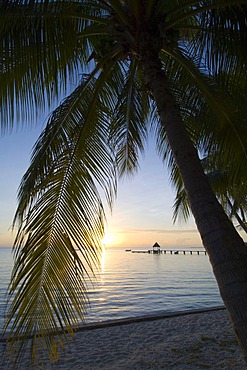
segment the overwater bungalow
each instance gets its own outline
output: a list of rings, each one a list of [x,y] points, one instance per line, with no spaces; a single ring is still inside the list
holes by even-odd
[[[156,242],[155,243],[153,246],[153,252],[154,254],[158,254],[161,253],[160,247],[161,248],[159,244]]]

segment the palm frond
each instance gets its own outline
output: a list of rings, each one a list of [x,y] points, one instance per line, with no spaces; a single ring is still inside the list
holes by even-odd
[[[10,3],[2,1],[0,7],[0,17],[1,21],[0,30],[1,41],[0,56],[0,73],[1,89],[0,94],[1,118],[3,131],[12,127],[14,122],[33,120],[41,112],[49,109],[60,96],[70,92],[73,85],[77,84],[78,74],[82,72],[82,63],[85,67],[91,51],[90,46],[86,39],[78,36],[91,24],[99,23],[104,27],[106,22],[98,9],[86,3],[85,4],[62,2],[25,2],[14,1]]]
[[[232,70],[245,73],[245,69],[244,64],[246,60],[246,49],[244,46],[247,41],[247,34],[246,30],[247,20],[247,8],[243,1],[240,6],[236,2],[233,6],[224,8],[213,9],[200,15],[200,23],[202,27],[202,31],[200,31],[192,44],[195,49],[200,51],[201,56],[206,64],[206,66],[211,73],[219,75],[221,73],[232,73]]]
[[[138,79],[138,74],[142,72],[138,69],[138,64],[135,60],[129,67],[129,68],[123,77],[121,88],[118,94],[118,101],[116,105],[114,117],[111,123],[111,137],[114,137],[113,145],[116,151],[116,162],[119,170],[120,176],[131,173],[138,168],[138,153],[143,151],[143,143],[146,138],[147,130],[146,122],[149,114],[149,98],[145,91],[144,87],[140,85],[140,81],[144,82],[143,77]]]
[[[67,332],[72,333],[74,324],[82,319],[87,306],[86,281],[99,262],[99,255],[101,248],[101,240],[104,234],[104,223],[105,215],[101,195],[98,190],[99,184],[103,189],[110,204],[116,190],[115,180],[114,163],[108,143],[109,127],[107,111],[100,98],[104,93],[105,74],[110,74],[108,70],[96,79],[91,79],[91,83],[84,83],[55,110],[35,147],[31,165],[23,179],[19,194],[19,205],[16,216],[20,223],[15,243],[15,262],[10,289],[10,301],[8,318],[4,330],[11,328],[8,339],[9,350],[17,350],[18,355],[16,361],[21,358],[26,342],[13,340],[22,337],[27,338],[31,336],[31,347],[33,358],[37,350],[42,353],[42,347],[48,349],[51,360],[56,361],[59,343],[68,340]],[[56,338],[46,334],[58,331],[62,328],[62,333]]]
[[[187,79],[191,79],[194,80],[194,83],[204,96],[208,103],[218,116],[219,124],[231,121],[230,116],[230,111],[222,100],[217,94],[217,90],[213,89],[213,85],[208,76],[204,73],[200,73],[200,66],[195,66],[195,64],[191,62],[191,58],[188,58],[180,52],[167,48],[164,51],[172,56],[183,68],[186,72],[187,76]]]
[[[225,211],[230,218],[236,218],[244,230],[246,230],[244,224],[246,219],[245,215],[247,203],[245,180],[247,176],[243,176],[242,181],[237,183],[235,182],[234,167],[231,163],[226,163],[222,157],[216,152],[215,152],[208,155],[201,160],[202,166],[207,176],[207,178],[214,192]],[[174,222],[183,218],[186,222],[191,212],[189,201],[181,178],[178,171],[177,167],[174,162],[170,177],[173,184],[177,191],[173,207],[173,218]]]
[[[162,55],[165,69],[166,68],[174,98],[179,106],[181,114],[186,124],[187,130],[196,146],[205,152],[211,152],[210,146],[217,146],[222,155],[229,156],[228,160],[232,157],[239,163],[247,163],[243,158],[247,158],[246,145],[245,123],[246,111],[246,96],[244,92],[246,88],[246,80],[244,76],[239,84],[238,79],[234,80],[234,74],[216,75],[212,77],[202,70],[195,60],[190,56],[175,57],[181,53],[172,51],[171,55]],[[189,57],[189,63],[185,62]]]
[[[178,221],[187,221],[191,213],[191,209],[190,208],[189,203],[185,189],[181,189],[176,195],[173,206],[173,221],[174,223]]]
[[[168,2],[169,6],[165,3],[158,4],[158,10],[165,12],[168,21],[166,23],[166,29],[179,27],[185,22],[192,18],[206,17],[210,14],[215,15],[218,20],[219,18],[219,14],[221,15],[223,20],[225,21],[228,10],[228,17],[230,16],[233,21],[238,21],[236,16],[234,20],[233,19],[233,14],[237,12],[241,12],[245,7],[245,0],[224,0],[224,2],[221,0],[208,0],[203,2],[195,0],[190,0],[186,1],[182,0],[183,1]]]
[[[8,344],[10,351],[16,351],[18,363],[27,345],[33,358],[47,348],[52,361],[57,359],[59,349],[73,332],[73,325],[82,319],[87,306],[87,282],[98,263],[105,218],[105,202],[111,206],[116,192],[116,176],[134,172],[138,167],[138,156],[143,150],[150,122],[155,129],[158,151],[170,169],[170,180],[178,191],[174,209],[176,220],[181,209],[184,216],[188,217],[190,211],[182,180],[167,138],[165,122],[161,123],[144,75],[145,58],[156,66],[152,71],[164,73],[167,86],[163,93],[174,101],[178,117],[182,119],[195,148],[210,156],[214,153],[222,159],[221,169],[211,167],[209,178],[223,191],[223,186],[216,176],[230,160],[237,164],[235,170],[232,164],[227,167],[227,179],[231,186],[225,188],[228,197],[238,212],[244,214],[246,203],[246,105],[246,51],[242,46],[246,41],[246,0],[167,1],[95,0],[73,1],[12,1],[2,0],[0,6],[0,35],[1,39],[0,58],[0,114],[3,130],[10,128],[18,120],[30,119],[51,106],[61,93],[69,95],[52,114],[34,149],[31,164],[22,181],[19,191],[19,205],[14,219],[20,226],[15,243],[15,263],[10,288],[9,314],[4,330],[10,329]],[[55,338],[49,334],[61,329],[61,333]],[[241,197],[237,195],[237,186],[241,187]],[[146,44],[152,53],[144,53]]]
[[[108,3],[113,11],[115,15],[120,21],[120,23],[128,23],[129,20],[125,10],[124,8],[124,4],[125,5],[123,1],[115,0],[108,0]]]

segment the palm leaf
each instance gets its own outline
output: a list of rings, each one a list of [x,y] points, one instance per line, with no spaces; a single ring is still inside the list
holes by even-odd
[[[114,162],[108,144],[108,126],[107,111],[102,104],[100,97],[104,98],[104,82],[109,70],[96,80],[90,78],[91,83],[83,83],[52,115],[34,150],[31,166],[24,177],[19,194],[19,206],[15,217],[21,221],[15,244],[15,264],[11,281],[9,315],[5,327],[5,331],[11,326],[8,342],[9,350],[16,349],[19,355],[15,361],[19,360],[25,347],[24,341],[13,341],[11,338],[32,337],[31,345],[32,357],[35,358],[35,353],[42,352],[42,347],[48,349],[51,361],[57,359],[58,344],[68,340],[66,332],[73,332],[73,325],[82,320],[88,302],[86,295],[86,279],[98,264],[102,238],[104,234],[103,222],[105,217],[101,196],[96,187],[96,182],[104,189],[107,199],[111,203],[115,188]],[[61,327],[63,333],[56,338],[46,334],[57,331]]]
[[[133,172],[138,167],[138,153],[143,151],[143,141],[145,140],[147,132],[147,127],[146,122],[150,111],[149,106],[149,98],[145,91],[138,81],[140,81],[138,64],[135,60],[124,74],[120,90],[118,94],[118,100],[115,109],[114,117],[111,123],[111,135],[114,139],[113,145],[116,151],[116,160],[120,175]]]
[[[174,223],[178,221],[187,221],[191,213],[191,209],[190,208],[189,203],[185,189],[181,189],[183,190],[177,191],[173,206],[173,221]]]
[[[49,109],[60,95],[70,92],[68,86],[74,85],[81,70],[81,65],[86,62],[92,51],[85,39],[79,36],[89,24],[96,21],[104,26],[106,22],[99,14],[99,8],[85,4],[63,2],[35,3],[31,2],[23,4],[16,1],[7,4],[3,1],[0,6],[0,18],[1,22],[0,31],[1,40],[0,63],[0,76],[1,84],[0,99],[2,128],[6,130],[12,127],[14,121],[27,120],[32,121],[39,114]]]
[[[237,0],[195,1],[178,0],[168,1],[86,0],[82,2],[45,1],[14,1],[10,3],[4,0],[0,6],[0,33],[1,37],[0,62],[2,125],[4,129],[11,128],[12,120],[36,117],[39,110],[49,108],[62,91],[69,95],[52,114],[34,149],[31,165],[23,178],[19,192],[19,203],[15,220],[20,225],[15,244],[15,262],[10,289],[9,314],[5,329],[11,329],[8,344],[10,351],[17,350],[17,364],[31,336],[30,349],[33,359],[42,352],[42,348],[48,349],[52,361],[57,359],[59,347],[68,340],[73,331],[73,325],[82,319],[87,305],[86,284],[99,260],[100,242],[104,232],[104,198],[111,206],[116,190],[116,170],[120,175],[133,172],[138,166],[138,156],[143,150],[150,120],[157,136],[157,145],[163,160],[167,161],[170,171],[170,179],[180,192],[176,210],[182,204],[185,216],[188,212],[182,181],[168,143],[165,128],[160,123],[141,67],[144,41],[152,41],[159,50],[163,70],[169,83],[168,89],[181,115],[188,133],[196,147],[210,154],[217,149],[225,164],[230,155],[237,159],[237,174],[244,174],[246,150],[245,119],[246,108],[232,109],[238,98],[242,107],[247,99],[240,96],[245,90],[245,84],[241,82],[246,65],[241,65],[246,52],[240,44],[246,40],[246,7],[233,6],[228,12],[228,5],[241,3]],[[55,338],[49,334],[58,331],[61,326],[62,332]],[[70,94],[70,84],[75,82],[75,92]],[[215,55],[209,53],[210,48],[218,50]],[[78,73],[82,73],[82,82],[78,83]],[[230,72],[234,66],[236,74]]]

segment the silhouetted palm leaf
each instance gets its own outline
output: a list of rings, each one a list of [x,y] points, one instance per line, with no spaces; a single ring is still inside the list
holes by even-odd
[[[15,219],[20,224],[15,243],[15,263],[10,288],[9,314],[5,329],[10,331],[8,348],[18,348],[17,366],[26,346],[26,339],[31,336],[31,352],[34,359],[42,346],[48,350],[51,360],[57,360],[59,344],[63,345],[78,319],[82,320],[87,303],[86,282],[99,260],[100,244],[104,231],[104,198],[111,207],[116,191],[116,178],[137,169],[139,157],[150,129],[154,130],[160,155],[169,164],[171,181],[181,192],[175,210],[183,200],[185,186],[198,226],[220,282],[225,279],[221,278],[225,243],[233,240],[229,249],[239,247],[243,256],[243,243],[233,231],[206,181],[196,152],[200,150],[202,154],[218,153],[224,165],[231,159],[237,164],[230,177],[236,182],[246,170],[246,68],[247,10],[245,0],[167,1],[145,0],[133,0],[33,1],[4,1],[0,2],[0,35],[1,39],[0,60],[0,108],[1,128],[3,132],[26,121],[32,121],[42,112],[53,107],[62,94],[66,97],[49,117],[46,127],[35,145],[30,166],[23,178],[19,191],[19,203]],[[215,232],[211,225],[205,225],[213,214],[219,217],[219,225],[218,255],[215,251],[215,237],[209,240],[207,228]],[[48,334],[61,329],[62,333],[56,339]],[[200,217],[203,206],[209,216]],[[235,267],[245,259],[236,257]],[[184,202],[184,214],[188,215],[189,210]]]

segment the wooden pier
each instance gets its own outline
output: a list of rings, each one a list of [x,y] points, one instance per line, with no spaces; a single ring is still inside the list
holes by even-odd
[[[207,253],[206,251],[202,250],[169,250],[165,249],[155,250],[155,251],[151,249],[149,250],[126,250],[126,251],[134,253],[140,253],[157,254],[173,254],[177,255],[180,254],[184,254],[182,255],[188,254],[192,255],[193,254],[198,254],[196,255],[202,254],[206,255]]]

